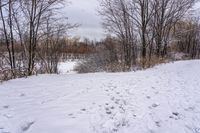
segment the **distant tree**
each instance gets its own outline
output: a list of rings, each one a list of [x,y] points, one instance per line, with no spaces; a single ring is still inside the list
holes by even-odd
[[[69,21],[65,18],[60,18],[55,16],[57,15],[51,12],[45,16],[44,24],[41,26],[44,27],[42,31],[42,35],[39,43],[41,44],[40,49],[41,47],[41,51],[37,51],[37,53],[42,60],[42,64],[44,64],[45,68],[45,70],[44,71],[48,73],[58,73],[58,64],[63,53],[63,49],[65,49],[65,45],[66,45],[65,39],[69,30],[75,28],[79,25],[75,24],[71,24],[66,21]],[[62,23],[63,22],[65,23]]]
[[[188,19],[184,21],[180,21],[176,24],[175,37],[177,50],[180,52],[182,52],[190,55],[190,57],[194,59],[195,58],[200,58],[200,29],[199,18],[195,18],[197,17],[189,19]]]

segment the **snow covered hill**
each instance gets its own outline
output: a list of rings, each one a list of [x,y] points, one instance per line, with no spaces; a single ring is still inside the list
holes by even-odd
[[[87,74],[48,75],[33,76],[26,79],[18,79],[6,82],[0,85],[0,133],[115,133],[200,133],[200,61],[182,61],[158,66],[154,68],[143,71],[124,73],[109,74],[105,73]]]

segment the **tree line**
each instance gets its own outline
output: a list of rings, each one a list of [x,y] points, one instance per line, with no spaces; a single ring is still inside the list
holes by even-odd
[[[71,29],[75,28],[79,25],[69,23],[67,18],[64,14],[60,13],[68,1],[64,0],[0,0],[0,20],[1,24],[0,26],[1,48],[6,45],[6,51],[1,51],[1,63],[7,64],[3,66],[8,68],[10,77],[14,78],[20,75],[27,76],[35,74],[35,69],[38,63],[37,58],[41,56],[40,60],[43,60],[43,63],[48,65],[57,64],[59,56],[60,52],[58,51],[62,49],[62,45],[68,35],[67,32]],[[1,73],[5,74],[2,68]],[[54,72],[58,72],[55,69]]]
[[[149,66],[153,59],[159,60],[168,56],[170,50],[175,44],[181,51],[193,54],[193,58],[197,57],[199,53],[199,22],[188,18],[187,15],[192,9],[192,7],[199,1],[195,0],[101,0],[99,13],[102,16],[104,28],[112,35],[117,38],[121,45],[121,53],[122,57],[119,61],[123,63],[126,68],[129,69],[133,66],[137,66],[138,60],[142,65],[144,67]]]

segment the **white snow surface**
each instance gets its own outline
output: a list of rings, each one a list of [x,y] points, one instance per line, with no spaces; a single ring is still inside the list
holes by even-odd
[[[173,63],[165,64],[143,71],[123,73],[101,73],[87,74],[45,75],[33,76],[26,79],[18,79],[5,82],[0,85],[0,133],[200,133],[200,60],[192,61],[181,61]]]
[[[72,60],[74,61],[69,60],[68,61],[62,62],[61,61],[58,65],[58,70],[60,74],[75,73],[76,73],[74,70],[74,69],[77,64],[78,60]]]

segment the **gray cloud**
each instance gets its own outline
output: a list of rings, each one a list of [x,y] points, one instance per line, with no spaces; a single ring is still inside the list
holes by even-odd
[[[78,29],[79,30],[74,31],[72,35],[74,35],[82,37],[82,38],[85,37],[92,39],[97,39],[97,40],[101,39],[104,35],[103,30],[101,24],[101,19],[97,12],[98,5],[98,1],[96,0],[73,0],[70,5],[66,7],[65,12],[65,14],[69,17],[69,21],[75,23],[77,23],[81,25]]]
[[[97,12],[98,6],[98,0],[71,0],[71,4],[65,8],[65,14],[69,17],[69,21],[75,23],[79,23],[81,26],[77,29],[79,30],[75,30],[72,34],[74,36],[86,37],[92,39],[96,39],[98,40],[105,36],[104,33],[104,31],[101,25],[101,19]],[[198,3],[195,7],[195,8],[199,8],[200,7],[200,3]]]

